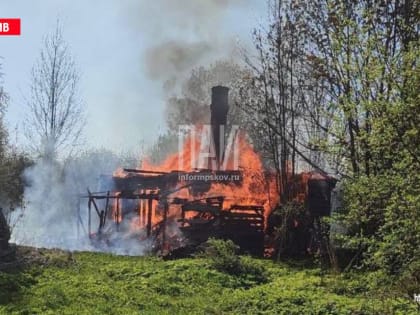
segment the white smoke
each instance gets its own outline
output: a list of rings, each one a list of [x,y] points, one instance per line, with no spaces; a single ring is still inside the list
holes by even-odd
[[[58,248],[68,250],[106,251],[118,254],[133,255],[142,255],[150,247],[149,243],[140,241],[127,233],[116,233],[106,242],[91,242],[87,234],[87,199],[80,199],[80,195],[87,195],[87,190],[94,192],[98,190],[101,175],[110,174],[118,167],[128,162],[108,151],[103,150],[95,152],[88,153],[64,163],[42,159],[38,161],[24,172],[24,177],[27,183],[24,193],[25,207],[17,210],[12,214],[17,222],[12,231],[11,242],[21,245],[50,248]],[[95,211],[92,210],[92,232],[96,232],[98,225]],[[124,225],[120,228],[124,232]]]

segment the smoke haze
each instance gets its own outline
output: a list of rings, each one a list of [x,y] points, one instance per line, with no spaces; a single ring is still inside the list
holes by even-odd
[[[205,1],[187,0],[174,1],[168,0],[162,0],[147,4],[141,3],[131,3],[131,25],[136,28],[146,30],[148,34],[152,34],[153,40],[145,51],[143,59],[147,74],[152,80],[173,81],[177,79],[183,79],[194,68],[200,65],[208,64],[220,58],[228,58],[233,56],[237,47],[237,40],[234,35],[223,31],[226,19],[230,12],[247,6],[250,1],[242,0],[209,0]]]
[[[50,160],[40,160],[25,171],[24,176],[28,184],[24,191],[25,208],[16,210],[13,214],[12,221],[18,223],[13,227],[11,241],[17,244],[39,247],[73,250],[105,251],[117,254],[134,255],[142,255],[150,246],[147,242],[141,242],[128,233],[114,233],[105,246],[92,245],[87,234],[87,199],[79,199],[80,195],[87,195],[87,188],[96,191],[100,185],[100,176],[104,174],[110,174],[125,161],[111,152],[103,150],[83,155],[63,165]],[[92,232],[96,232],[98,224],[97,217],[93,210],[92,215]],[[124,225],[120,228],[124,232]]]
[[[235,55],[238,40],[246,42],[257,17],[265,6],[261,0],[131,0],[115,1],[47,0],[40,2],[18,0],[0,2],[0,10],[6,16],[22,18],[22,35],[18,38],[3,38],[1,50],[5,87],[10,96],[7,118],[9,126],[21,126],[21,118],[25,115],[24,96],[28,95],[28,81],[31,67],[39,54],[43,36],[50,32],[58,17],[63,22],[64,36],[82,74],[81,83],[82,96],[86,104],[87,120],[85,134],[87,148],[104,147],[114,152],[122,150],[141,150],[140,145],[152,145],[160,134],[166,133],[165,108],[169,95],[182,84],[194,68],[207,65],[219,59],[229,59]],[[117,167],[130,165],[102,152],[62,166],[50,161],[39,161],[25,172],[25,178],[30,184],[25,190],[26,208],[15,212],[15,218],[25,213],[13,230],[12,241],[21,244],[69,249],[92,249],[84,230],[78,230],[81,238],[77,238],[77,221],[78,194],[85,194],[88,187],[94,191],[99,174],[111,174]],[[116,245],[120,242],[127,245],[116,246],[111,250],[119,253],[119,246],[124,253],[142,253],[145,244],[131,244],[122,233],[121,238],[113,241]],[[82,220],[86,223],[86,203],[81,203]],[[24,148],[24,140],[16,137],[16,142]],[[205,92],[209,96],[210,90]]]

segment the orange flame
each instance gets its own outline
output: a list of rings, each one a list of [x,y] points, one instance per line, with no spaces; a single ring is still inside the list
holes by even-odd
[[[236,182],[234,177],[231,183],[221,183],[217,181],[212,181],[210,188],[204,195],[200,196],[204,198],[220,196],[225,196],[224,208],[228,208],[232,205],[236,204],[259,205],[264,206],[266,219],[272,209],[279,201],[279,196],[276,187],[274,178],[265,171],[260,155],[256,153],[252,146],[248,141],[245,135],[238,134],[236,144],[238,163],[238,168],[241,172],[242,181],[240,184]],[[168,172],[176,170],[189,172],[193,171],[196,160],[200,157],[201,144],[199,135],[195,137],[190,137],[186,140],[182,150],[169,156],[160,164],[152,164],[149,159],[144,159],[140,168],[153,171]],[[230,155],[225,157],[227,170],[234,170],[234,150],[231,150]],[[174,197],[189,198],[187,190],[181,190],[172,195]]]
[[[205,198],[224,196],[223,208],[226,209],[233,205],[256,205],[264,207],[265,220],[267,220],[269,214],[279,201],[279,196],[276,187],[274,176],[270,176],[265,170],[260,156],[253,148],[244,134],[239,133],[236,138],[235,145],[232,150],[225,152],[226,156],[222,164],[226,170],[225,175],[232,171],[240,171],[241,175],[241,182],[236,178],[224,178],[223,183],[219,180],[214,180],[210,183],[209,188],[206,192],[198,197]],[[149,159],[142,159],[141,168],[149,171],[164,172],[178,171],[185,172],[193,172],[199,166],[209,169],[213,168],[214,164],[211,157],[205,155],[210,151],[202,152],[206,145],[202,146],[202,136],[199,131],[193,136],[189,136],[184,143],[182,150],[168,156],[162,163],[156,164],[151,163]],[[147,200],[142,200],[138,210],[139,217],[130,221],[130,229],[134,231],[146,226],[147,222],[146,214]],[[153,200],[152,215],[152,224],[154,225],[163,219],[157,202]],[[122,220],[122,204],[113,203],[113,215],[114,221],[120,223]],[[184,198],[192,200],[198,196],[191,196],[188,189],[180,189],[171,195],[171,197]],[[127,173],[120,168],[113,173],[113,177],[126,177]],[[168,216],[176,216],[179,212],[180,208],[175,206],[171,206]],[[195,163],[201,159],[201,163]]]

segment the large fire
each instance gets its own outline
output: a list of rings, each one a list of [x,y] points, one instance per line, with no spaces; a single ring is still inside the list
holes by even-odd
[[[184,198],[192,200],[224,196],[223,208],[226,209],[233,205],[259,205],[264,207],[265,220],[271,211],[279,201],[279,196],[276,187],[274,176],[265,171],[261,158],[255,151],[245,135],[238,132],[235,143],[236,151],[227,149],[225,153],[224,168],[227,174],[231,171],[239,171],[241,178],[240,183],[234,174],[231,178],[223,178],[226,180],[221,181],[216,178],[209,178],[209,189],[199,195],[192,195],[189,189],[182,187],[182,182],[178,183],[178,187],[174,187],[174,192],[169,196],[172,198]],[[203,142],[202,134],[198,133],[193,136],[189,136],[184,143],[181,151],[169,155],[162,163],[156,164],[151,163],[149,159],[143,159],[140,165],[140,169],[152,172],[171,172],[175,171],[184,172],[193,172],[198,169],[214,169],[214,165],[212,159],[207,157],[207,161],[203,161],[207,152],[203,152],[203,148],[209,148]],[[153,208],[154,208],[152,220],[153,224],[157,223],[162,219],[155,207],[159,206],[157,202],[153,201]],[[116,177],[124,177],[127,175],[122,169],[118,169],[113,175]],[[143,218],[143,214],[139,213],[140,217],[133,226],[142,226],[144,223]],[[121,216],[117,211],[117,203],[113,206],[114,217],[121,221]],[[170,209],[170,215],[175,215],[174,209]],[[139,211],[140,213],[142,208],[140,205]],[[235,153],[237,158],[235,163]]]
[[[260,255],[271,246],[266,238],[273,237],[273,227],[280,221],[284,224],[290,224],[290,219],[295,229],[305,224],[304,220],[300,223],[297,218],[282,218],[278,211],[271,213],[274,208],[281,209],[279,189],[280,184],[284,203],[291,200],[295,202],[306,203],[313,213],[320,215],[327,215],[329,210],[329,195],[333,182],[327,175],[314,172],[294,174],[295,168],[285,169],[280,182],[278,172],[266,170],[260,156],[254,149],[247,135],[238,131],[238,126],[230,126],[228,137],[226,132],[228,107],[228,88],[220,86],[212,87],[212,102],[210,106],[211,115],[210,124],[194,127],[186,126],[181,138],[178,152],[172,154],[160,163],[153,163],[151,159],[143,158],[136,169],[119,169],[114,172],[112,180],[104,180],[107,191],[88,195],[89,220],[88,229],[90,235],[92,204],[99,218],[98,235],[110,235],[115,230],[125,232],[118,235],[125,237],[151,241],[155,249],[174,253],[178,249],[187,250],[189,246],[195,248],[211,237],[230,239],[239,245],[243,251]],[[112,220],[112,224],[106,225],[107,217]],[[105,202],[105,210],[100,210]]]
[[[265,214],[268,215],[272,209],[279,201],[279,197],[276,188],[274,177],[267,173],[264,168],[260,155],[255,151],[244,134],[238,134],[236,143],[238,159],[238,168],[241,173],[242,181],[240,185],[236,183],[233,175],[231,183],[221,183],[216,180],[212,180],[210,189],[201,196],[203,198],[221,196],[225,196],[225,207],[235,204],[251,204],[264,206]],[[174,153],[164,160],[161,164],[155,165],[151,163],[148,159],[143,160],[142,165],[142,169],[164,172],[168,172],[176,170],[189,172],[193,170],[192,157],[199,157],[201,148],[203,148],[200,136],[193,137],[189,137],[185,143],[181,152]],[[226,171],[234,170],[234,150],[231,150],[229,156],[225,156],[226,164]],[[182,190],[174,194],[174,197],[185,197],[185,191]],[[213,164],[209,162],[209,169]]]

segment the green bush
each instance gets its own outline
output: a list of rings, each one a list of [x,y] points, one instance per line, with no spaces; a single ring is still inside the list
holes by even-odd
[[[266,283],[268,280],[268,272],[265,267],[261,264],[258,263],[253,259],[248,256],[243,256],[241,257],[240,258],[240,265],[241,273],[242,277],[251,282],[252,283]]]
[[[345,200],[343,212],[336,217],[336,222],[343,227],[344,233],[334,235],[335,241],[340,247],[354,250],[359,256],[352,261],[353,265],[383,270],[386,279],[391,283],[399,282],[403,279],[407,283],[405,293],[413,294],[413,286],[417,286],[418,291],[420,268],[420,226],[417,222],[420,214],[420,175],[415,172],[409,172],[402,174],[388,172],[382,175],[370,176],[362,176],[345,184],[344,198]]]
[[[243,281],[243,286],[252,286],[253,283],[264,283],[268,281],[267,271],[263,265],[258,263],[253,259],[247,256],[238,256],[239,247],[231,240],[224,240],[211,238],[207,242],[204,254],[204,257],[209,259],[212,267],[217,270],[228,274],[241,277]]]
[[[241,265],[240,257],[238,255],[239,247],[231,240],[224,240],[211,238],[207,241],[204,253],[204,257],[210,259],[211,264],[217,271],[225,272],[229,274],[236,275],[240,274],[242,270]]]

